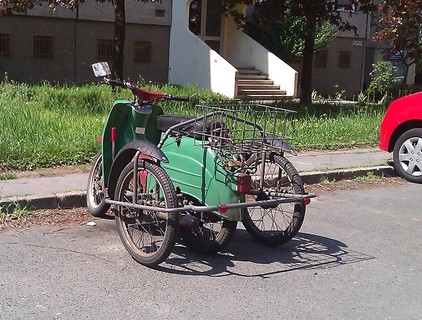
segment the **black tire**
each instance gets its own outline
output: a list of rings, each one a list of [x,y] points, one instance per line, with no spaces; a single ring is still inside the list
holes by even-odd
[[[197,252],[205,254],[213,254],[220,251],[229,243],[235,232],[237,225],[237,221],[230,221],[221,219],[217,216],[210,213],[203,213],[200,212],[192,214],[199,219],[199,227],[190,229],[188,228],[181,228],[181,235],[187,247]]]
[[[110,207],[110,204],[105,203],[105,195],[103,191],[102,172],[102,155],[100,151],[95,157],[94,161],[89,173],[87,189],[86,197],[86,201],[88,209],[91,215],[95,217],[104,218],[108,216],[106,214]]]
[[[258,241],[267,245],[275,246],[283,244],[289,241],[299,232],[305,217],[305,205],[296,203],[283,203],[275,207],[261,208],[263,207],[247,208],[242,210],[242,222],[247,231]],[[303,183],[297,171],[291,163],[285,158],[279,155],[267,154],[265,160],[264,185],[264,192],[259,196],[246,195],[248,201],[271,199],[267,191],[276,191],[280,192],[285,191],[297,194],[304,194]],[[261,173],[262,161],[259,154],[257,158],[253,157],[247,161],[247,166],[251,166],[256,162],[257,170],[251,174],[252,180],[252,190],[260,190],[259,181]]]
[[[405,132],[399,137],[394,146],[393,153],[393,158],[394,166],[399,175],[405,179],[411,182],[418,183],[422,183],[422,128],[415,128]]]
[[[118,206],[115,215],[115,219],[119,235],[125,247],[131,256],[138,262],[149,267],[154,267],[165,260],[171,253],[175,244],[178,234],[178,213],[175,212],[167,214],[167,219],[159,218],[157,211],[140,210],[124,206]],[[150,205],[155,207],[174,208],[178,205],[176,193],[171,180],[163,168],[148,160],[139,160],[137,177],[138,181],[138,197],[135,202],[138,204]],[[121,173],[116,186],[115,196],[114,200],[132,203],[133,189],[134,166],[131,162]]]

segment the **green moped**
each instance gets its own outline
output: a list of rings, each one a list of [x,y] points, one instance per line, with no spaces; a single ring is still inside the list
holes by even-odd
[[[134,100],[118,100],[114,102],[102,131],[101,152],[97,154],[90,172],[87,190],[87,204],[91,215],[104,218],[112,205],[119,235],[126,249],[135,260],[144,265],[154,267],[168,258],[179,238],[188,247],[200,252],[211,254],[219,251],[231,240],[240,220],[251,235],[260,242],[269,245],[278,245],[288,242],[297,234],[304,220],[306,207],[314,195],[306,193],[298,172],[284,154],[294,152],[286,140],[293,127],[293,111],[263,105],[238,103],[214,105],[196,105],[197,114],[193,116],[166,115],[157,102],[161,100],[188,101],[188,97],[176,96],[145,90],[127,82],[109,79],[110,71],[108,64],[103,62],[92,65],[94,74],[109,85],[130,90],[134,96]]]

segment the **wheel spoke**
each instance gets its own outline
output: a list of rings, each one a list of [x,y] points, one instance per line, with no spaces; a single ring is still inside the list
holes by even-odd
[[[416,144],[414,148],[414,152],[417,153],[421,154],[422,152],[422,138],[418,138],[417,144]]]

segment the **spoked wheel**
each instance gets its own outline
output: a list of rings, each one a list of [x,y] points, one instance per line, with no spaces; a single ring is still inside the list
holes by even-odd
[[[92,216],[103,218],[106,217],[106,214],[111,205],[105,203],[105,195],[103,191],[102,172],[102,155],[100,151],[95,157],[93,164],[89,173],[87,189],[86,198],[87,206],[89,211]]]
[[[275,207],[255,207],[247,208],[242,210],[242,222],[247,231],[259,242],[269,245],[281,245],[291,240],[298,232],[303,222],[305,215],[305,206],[300,203],[282,203]],[[264,183],[262,193],[256,196],[247,195],[247,201],[267,200],[272,199],[272,194],[283,192],[287,192],[299,195],[304,193],[303,183],[297,171],[291,163],[285,158],[279,155],[267,154],[265,158],[265,166],[261,158],[253,156],[248,160],[247,165],[250,166],[256,161],[257,171],[251,174],[253,190],[260,190],[260,180],[262,171],[265,167],[264,173]]]
[[[191,214],[199,220],[199,226],[192,228],[181,228],[181,235],[186,244],[187,247],[195,251],[206,254],[213,254],[222,250],[228,243],[234,234],[237,226],[237,221],[232,221],[224,220],[213,214],[208,212],[196,212]],[[200,205],[196,200],[195,205]]]
[[[178,213],[167,213],[150,210],[143,210],[135,209],[125,205],[118,206],[115,216],[116,223],[120,237],[125,247],[132,257],[138,262],[149,267],[153,267],[164,261],[170,254],[176,242],[178,226]],[[166,208],[173,208],[177,207],[177,197],[172,183],[166,172],[156,164],[147,160],[138,160],[138,171],[136,175],[137,183],[137,197],[134,201],[138,204]],[[133,202],[135,193],[134,186],[134,166],[131,162],[122,172],[117,183],[114,200],[129,203]]]

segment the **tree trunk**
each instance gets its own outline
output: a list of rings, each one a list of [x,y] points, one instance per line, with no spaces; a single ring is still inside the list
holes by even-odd
[[[125,0],[116,0],[114,3],[115,13],[114,36],[113,48],[112,59],[112,75],[114,79],[118,79],[123,80],[123,68],[124,54],[125,32]]]
[[[316,26],[317,26],[315,17],[309,17],[306,24],[306,36],[304,46],[302,64],[301,85],[300,104],[311,104],[312,84],[313,61],[315,42]]]

